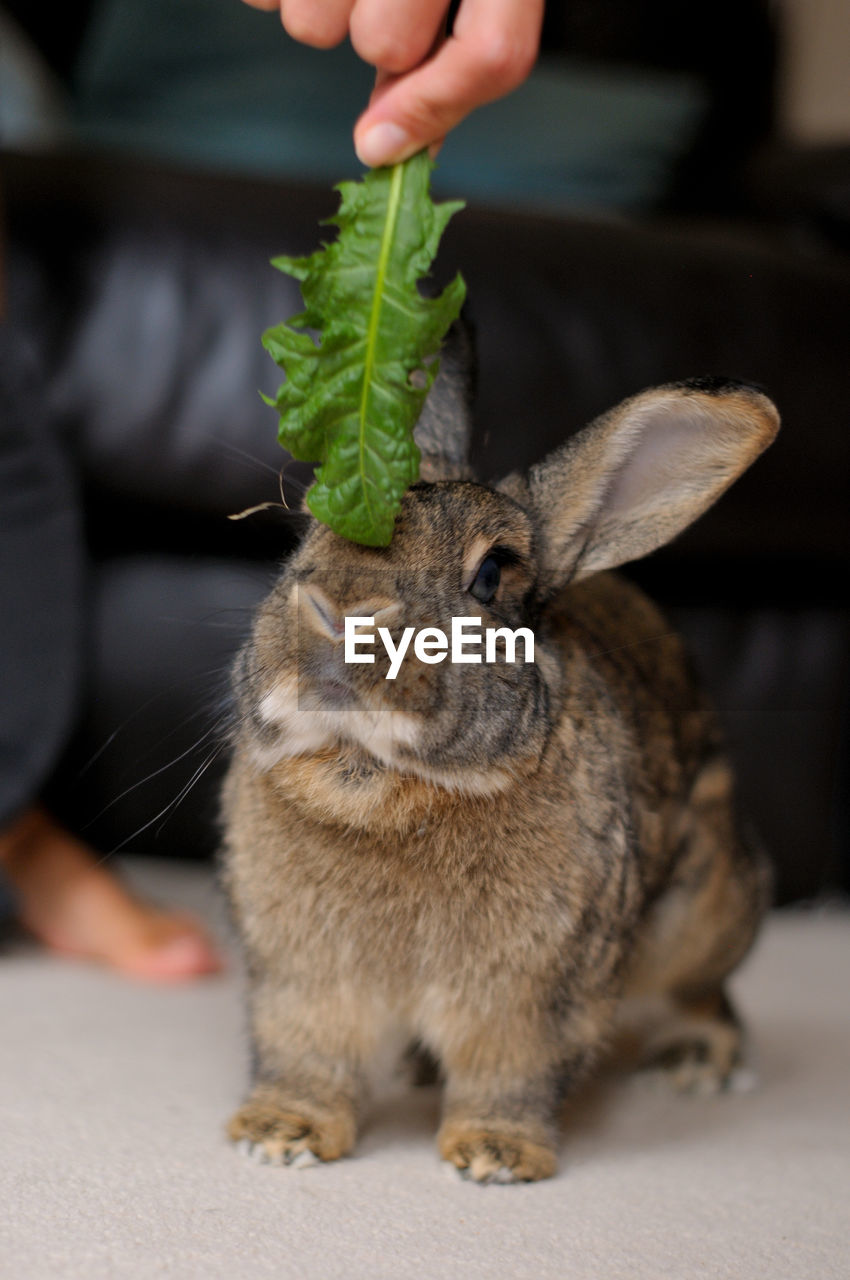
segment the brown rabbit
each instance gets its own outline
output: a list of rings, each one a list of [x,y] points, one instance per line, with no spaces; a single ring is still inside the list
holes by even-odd
[[[465,478],[466,407],[450,359],[435,384],[418,430],[426,479],[408,492],[389,548],[355,546],[314,523],[262,607],[234,671],[240,722],[225,792],[225,875],[246,952],[256,1073],[253,1091],[228,1126],[231,1137],[273,1161],[333,1160],[352,1150],[369,1066],[390,1033],[400,1033],[438,1063],[445,1086],[439,1153],[477,1181],[533,1180],[554,1173],[559,1104],[588,1074],[633,995],[655,1011],[647,1051],[683,1089],[722,1088],[739,1060],[740,1032],[723,984],[752,942],[768,896],[766,866],[739,826],[732,777],[713,715],[694,683],[680,642],[640,591],[603,571],[643,555],[672,538],[713,502],[774,438],[779,422],[773,403],[749,386],[718,379],[695,380],[643,391],[593,423],[529,472],[488,488]],[[450,630],[452,617],[478,618],[483,628],[529,629],[512,653],[502,637],[495,661],[451,661],[432,631],[396,665],[361,625],[359,652],[375,661],[346,662],[345,617],[372,618],[396,647],[405,628]],[[465,654],[483,654],[468,631]]]

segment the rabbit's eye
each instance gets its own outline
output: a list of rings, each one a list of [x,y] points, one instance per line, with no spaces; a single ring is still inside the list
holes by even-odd
[[[490,555],[483,560],[474,579],[468,589],[473,596],[483,604],[489,604],[493,599],[500,584],[502,564],[495,556]]]

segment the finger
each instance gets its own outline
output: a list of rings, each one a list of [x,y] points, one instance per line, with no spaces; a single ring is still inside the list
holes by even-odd
[[[397,81],[398,77],[379,70],[376,75],[375,84],[369,99],[369,108],[379,101],[388,88]],[[431,142],[428,148],[431,158],[435,159],[445,140],[445,135]]]
[[[394,73],[406,72],[418,65],[429,53],[442,27],[448,6],[448,0],[395,0],[389,5],[383,0],[356,0],[350,19],[350,36],[353,47],[361,58],[377,68]]]
[[[243,0],[243,2],[253,8],[268,11],[275,11],[279,9],[280,5],[280,0]]]
[[[319,48],[329,48],[339,44],[347,36],[351,12],[356,0],[279,0],[281,20],[285,29],[292,38],[302,43]]]
[[[451,37],[428,60],[410,72],[384,82],[355,126],[355,150],[363,163],[374,166],[395,163],[438,141],[475,107],[504,95],[524,81],[536,59],[543,13],[543,0],[463,0]]]

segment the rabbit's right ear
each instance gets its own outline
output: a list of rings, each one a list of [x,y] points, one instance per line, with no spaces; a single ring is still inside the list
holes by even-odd
[[[717,378],[703,378],[647,390],[629,399],[585,428],[531,471],[521,494],[515,476],[503,488],[531,506],[542,533],[542,587],[545,594],[565,583],[643,556],[673,538],[712,504],[773,440],[780,424],[777,410],[770,400],[750,385]]]
[[[421,452],[420,475],[423,481],[466,479],[470,477],[468,455],[472,429],[472,406],[474,397],[476,368],[474,336],[468,319],[464,313],[452,324],[440,356],[440,366],[414,430],[414,439]]]

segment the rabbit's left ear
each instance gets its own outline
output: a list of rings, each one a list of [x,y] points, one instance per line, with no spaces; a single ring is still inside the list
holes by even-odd
[[[708,508],[775,438],[780,417],[772,402],[752,386],[723,379],[705,378],[650,389],[632,397],[585,428],[529,472],[525,497],[537,516],[543,535],[543,585],[546,590],[643,556],[673,538]]]
[[[440,357],[440,366],[414,430],[414,439],[421,452],[420,477],[425,481],[469,479],[468,453],[472,429],[472,408],[476,370],[475,365],[474,337],[468,319],[463,315],[452,325]]]

